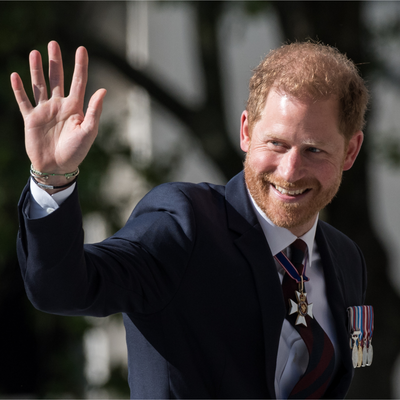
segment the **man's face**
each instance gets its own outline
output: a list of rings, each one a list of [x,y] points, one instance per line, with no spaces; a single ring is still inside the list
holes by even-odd
[[[363,135],[360,130],[351,138],[347,146],[344,138],[340,133],[338,125],[338,101],[333,98],[318,101],[300,100],[273,90],[269,93],[261,118],[254,125],[250,135],[246,110],[242,115],[241,126],[241,149],[247,153],[245,164],[245,179],[250,192],[257,204],[274,224],[288,229],[297,236],[301,236],[311,228],[319,211],[329,203],[335,195],[340,185],[343,170],[351,169],[362,143]]]

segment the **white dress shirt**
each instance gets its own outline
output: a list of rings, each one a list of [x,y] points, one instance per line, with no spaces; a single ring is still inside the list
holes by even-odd
[[[335,372],[338,365],[337,337],[332,314],[327,300],[324,274],[319,253],[315,241],[315,236],[318,219],[317,217],[314,225],[306,234],[300,237],[307,245],[309,256],[306,267],[306,275],[310,280],[305,283],[308,303],[313,303],[313,316],[325,331],[332,342],[335,349]],[[306,370],[309,358],[308,351],[303,340],[286,318],[283,323],[279,344],[275,376],[275,391],[277,399],[287,399],[292,389]],[[257,205],[249,193],[257,217],[265,235],[273,256],[285,249],[298,238],[288,230],[274,225],[265,214]],[[279,277],[282,283],[285,272],[279,263],[275,261]]]
[[[31,200],[29,204],[29,210],[25,210],[28,216],[32,219],[36,219],[44,217],[50,214],[56,210],[72,193],[75,187],[76,183],[74,183],[69,187],[63,190],[52,195],[48,194],[45,190],[41,189],[31,178],[30,183]]]

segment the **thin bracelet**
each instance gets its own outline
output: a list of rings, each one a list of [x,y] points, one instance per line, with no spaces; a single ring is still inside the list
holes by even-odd
[[[43,184],[39,182],[35,179],[35,177],[31,171],[31,176],[33,180],[40,188],[45,189],[51,190],[56,189],[61,189],[66,188],[70,186],[77,181],[77,176],[70,182],[64,185],[60,186],[56,186]]]
[[[34,169],[33,164],[31,164],[30,170],[31,176],[36,177],[43,178],[47,180],[49,177],[50,176],[63,176],[68,180],[71,178],[73,178],[79,175],[79,168],[78,168],[74,171],[70,173],[62,174],[51,173],[43,172],[39,171]]]

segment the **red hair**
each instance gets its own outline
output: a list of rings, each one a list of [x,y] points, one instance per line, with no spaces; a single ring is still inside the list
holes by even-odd
[[[266,100],[271,88],[295,97],[311,99],[316,101],[325,98],[336,97],[339,102],[339,129],[348,141],[354,133],[362,129],[365,123],[365,114],[368,102],[369,94],[356,66],[347,56],[341,53],[335,48],[323,44],[311,42],[299,43],[295,42],[271,51],[255,69],[249,85],[250,92],[247,104],[248,119],[250,131],[256,122],[261,118],[261,114],[265,106]]]

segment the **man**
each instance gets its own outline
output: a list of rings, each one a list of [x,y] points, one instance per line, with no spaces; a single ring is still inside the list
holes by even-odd
[[[85,48],[78,48],[70,95],[64,98],[61,53],[57,42],[49,43],[51,99],[47,97],[40,54],[35,51],[30,54],[31,76],[37,106],[30,105],[18,74],[11,75],[12,86],[25,122],[26,149],[32,163],[30,180],[21,197],[18,254],[28,296],[37,309],[57,314],[104,316],[123,311],[128,343],[129,382],[133,398],[340,398],[346,396],[353,374],[346,308],[363,304],[366,288],[366,270],[361,252],[349,238],[318,219],[318,213],[337,193],[343,171],[352,167],[363,141],[362,127],[369,94],[353,63],[333,48],[315,43],[294,43],[271,52],[257,68],[251,79],[249,101],[241,119],[240,145],[247,154],[244,170],[226,185],[170,183],[157,187],[138,204],[124,228],[102,243],[84,246],[76,178],[79,168],[96,136],[105,89],[98,90],[91,99],[85,116],[82,111],[88,60]]]

